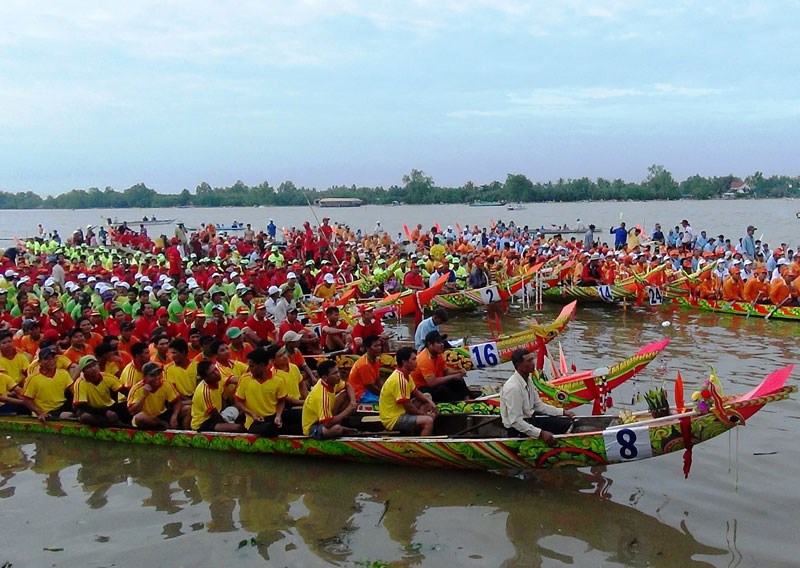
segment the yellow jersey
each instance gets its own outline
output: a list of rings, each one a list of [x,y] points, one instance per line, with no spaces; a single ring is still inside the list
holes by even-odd
[[[199,430],[200,426],[206,421],[211,413],[215,411],[219,412],[222,408],[222,399],[223,385],[220,383],[213,388],[204,381],[201,381],[197,386],[193,394],[191,410],[191,428],[194,430]]]
[[[21,384],[28,374],[28,370],[31,362],[27,354],[22,351],[16,351],[16,354],[10,359],[0,354],[0,369],[12,377],[16,384]]]
[[[180,395],[186,397],[192,397],[197,386],[197,362],[190,362],[187,367],[182,367],[173,362],[169,362],[164,368],[164,378],[173,385]]]
[[[327,385],[324,380],[319,380],[311,389],[308,396],[304,402],[302,413],[302,428],[304,435],[308,436],[313,425],[317,423],[324,425],[332,419],[336,396],[340,392],[347,387],[345,381],[341,380],[332,388]]]
[[[87,380],[81,374],[75,382],[73,388],[74,395],[73,406],[84,404],[97,409],[108,409],[116,402],[116,392],[120,387],[120,382],[112,373],[103,373],[103,377],[99,384],[95,385]]]
[[[179,399],[179,395],[172,384],[165,381],[163,381],[160,387],[147,396],[143,388],[145,384],[143,380],[134,385],[129,394],[127,403],[128,409],[144,398],[144,403],[140,411],[151,416],[158,417],[166,411],[169,405],[174,403]]]
[[[303,380],[302,374],[298,366],[290,362],[288,371],[273,368],[274,375],[285,382],[286,395],[288,398],[299,399],[301,398],[301,394],[299,385]]]
[[[262,418],[275,414],[278,401],[287,397],[285,383],[281,377],[271,376],[261,382],[248,373],[241,377],[235,394],[236,398],[242,402],[252,412]],[[254,420],[251,416],[247,414],[245,425],[249,429]]]
[[[410,401],[412,392],[417,388],[412,378],[403,374],[398,368],[388,377],[381,390],[379,401],[379,407],[380,419],[386,429],[392,430],[400,416],[406,413],[403,403]]]
[[[33,400],[34,404],[45,412],[50,412],[63,406],[66,401],[66,392],[72,383],[72,379],[67,371],[60,369],[56,369],[52,377],[46,376],[40,372],[30,377],[24,392],[24,396],[29,399]]]

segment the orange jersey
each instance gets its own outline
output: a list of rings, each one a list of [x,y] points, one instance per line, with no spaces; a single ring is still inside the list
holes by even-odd
[[[744,300],[751,303],[754,303],[758,300],[762,300],[766,301],[770,295],[770,286],[768,282],[761,282],[757,277],[753,276],[747,280],[744,286],[744,293],[743,291]]]
[[[744,282],[739,278],[735,279],[731,276],[729,276],[723,281],[722,292],[722,298],[727,301],[744,301]]]

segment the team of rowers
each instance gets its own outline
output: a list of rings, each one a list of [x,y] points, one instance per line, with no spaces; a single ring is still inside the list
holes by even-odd
[[[764,261],[761,242],[751,260],[745,251],[701,241],[702,236],[671,245],[661,241],[656,230],[650,243],[616,243],[615,250],[599,242],[591,225],[583,240],[544,239],[522,227],[500,224],[490,228],[423,232],[421,225],[395,241],[378,232],[358,238],[346,225],[330,226],[326,217],[316,231],[309,226],[283,233],[288,246],[277,246],[275,230],[228,239],[205,231],[141,241],[136,250],[34,239],[0,261],[0,412],[31,412],[42,420],[70,417],[95,426],[125,424],[140,428],[182,428],[203,431],[249,432],[261,435],[294,432],[321,438],[351,433],[343,424],[360,404],[379,403],[381,421],[389,431],[430,434],[438,402],[462,400],[469,396],[464,371],[447,368],[442,353],[448,346],[438,327],[449,318],[439,309],[416,328],[414,348],[401,348],[395,355],[397,367],[385,382],[380,377],[381,355],[389,350],[387,334],[369,306],[352,322],[335,305],[326,305],[321,324],[314,329],[299,318],[304,297],[330,302],[349,284],[360,279],[362,295],[385,295],[390,287],[423,289],[446,277],[451,290],[503,281],[536,262],[575,262],[572,279],[583,285],[611,283],[629,273],[660,273],[665,279],[682,271],[698,272],[706,262],[715,262],[715,269],[700,273],[694,292],[702,296],[783,303],[800,294],[796,287],[800,257],[778,247]],[[562,415],[561,409],[549,409],[526,387],[528,355],[521,351],[513,357],[516,372],[500,400],[504,424],[518,434],[544,437],[561,426],[531,430],[522,423],[536,411]],[[325,353],[353,352],[361,355],[345,378]]]

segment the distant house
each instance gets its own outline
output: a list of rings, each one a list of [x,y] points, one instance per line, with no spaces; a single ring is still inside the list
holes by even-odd
[[[730,185],[730,192],[741,195],[749,194],[751,190],[750,185],[745,182],[739,181],[733,181]]]

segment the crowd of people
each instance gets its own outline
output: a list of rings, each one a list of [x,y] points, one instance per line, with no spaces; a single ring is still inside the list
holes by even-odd
[[[685,219],[665,236],[658,223],[648,237],[642,227],[612,227],[610,245],[591,224],[582,239],[542,234],[526,226],[498,223],[488,227],[417,227],[392,239],[382,228],[363,234],[325,217],[317,228],[309,223],[279,232],[273,220],[258,234],[248,225],[241,238],[219,233],[213,223],[193,232],[178,224],[173,235],[153,238],[124,226],[78,230],[69,239],[38,237],[12,247],[0,261],[0,412],[30,412],[42,420],[71,418],[95,426],[126,424],[138,428],[181,428],[201,431],[244,432],[268,436],[290,431],[324,439],[350,433],[346,420],[360,404],[378,404],[382,423],[389,430],[427,435],[432,431],[438,402],[463,400],[469,396],[464,371],[445,366],[446,339],[439,327],[449,316],[439,309],[418,325],[414,347],[402,347],[395,355],[397,369],[383,381],[380,357],[389,350],[388,335],[368,303],[353,320],[334,302],[347,288],[357,285],[360,297],[375,298],[403,289],[422,290],[446,277],[446,292],[505,282],[533,264],[545,262],[570,268],[564,282],[585,286],[611,284],[633,274],[657,274],[661,285],[682,274],[697,274],[687,293],[700,297],[784,305],[800,298],[800,253],[782,244],[773,249],[756,239],[753,225],[737,242],[695,231]],[[516,370],[502,394],[503,423],[516,434],[543,437],[562,428],[551,420],[542,428],[521,424],[536,412],[561,415],[525,389],[531,357],[521,351],[512,358]],[[325,354],[350,352],[359,356],[346,378]],[[309,303],[321,305],[319,319],[309,321]]]

